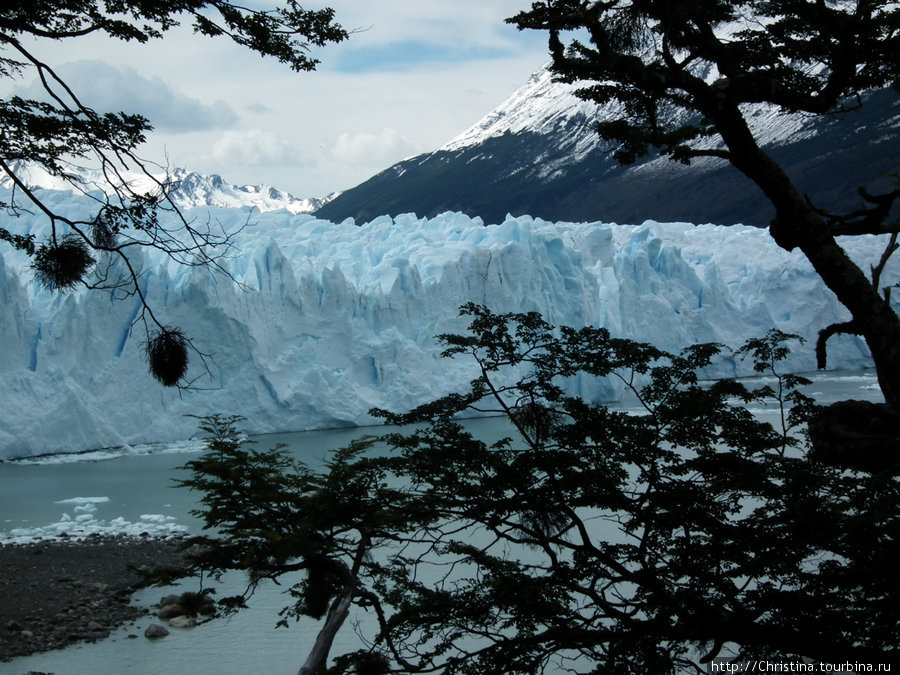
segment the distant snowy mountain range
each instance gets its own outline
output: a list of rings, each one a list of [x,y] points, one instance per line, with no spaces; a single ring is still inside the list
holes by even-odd
[[[262,185],[231,185],[218,175],[203,175],[177,167],[169,173],[162,172],[149,176],[139,173],[129,173],[125,178],[130,188],[140,194],[159,189],[159,183],[169,183],[169,195],[174,204],[180,208],[191,208],[205,206],[228,208],[252,207],[262,212],[286,210],[294,214],[315,212],[340,193],[335,192],[323,198],[299,198],[270,186]],[[70,183],[35,166],[21,164],[17,167],[19,176],[28,186],[46,189],[73,191]],[[77,177],[86,190],[97,190],[108,192],[111,186],[100,172],[84,169],[76,171]],[[3,187],[11,188],[11,180],[5,176],[0,182]]]
[[[316,214],[332,221],[354,216],[359,223],[380,215],[412,212],[429,217],[449,209],[499,223],[507,213],[573,221],[641,222],[646,219],[764,225],[773,217],[768,204],[756,187],[722,160],[704,159],[686,167],[661,158],[622,168],[611,156],[616,147],[601,140],[595,131],[596,122],[617,113],[617,103],[600,106],[575,97],[576,86],[555,82],[546,66],[494,111],[437,150],[399,162],[323,206]],[[859,208],[856,188],[884,179],[885,174],[896,170],[900,127],[900,102],[895,92],[882,91],[867,95],[863,108],[839,117],[784,115],[763,105],[752,109],[749,120],[756,135],[808,195],[821,207],[837,211]]]

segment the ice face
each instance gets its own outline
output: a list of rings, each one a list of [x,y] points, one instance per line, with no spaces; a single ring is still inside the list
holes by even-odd
[[[263,432],[371,424],[367,411],[374,406],[400,411],[466,385],[474,375],[471,363],[441,360],[435,335],[463,331],[468,323],[456,310],[468,300],[498,311],[538,311],[555,324],[606,326],[616,335],[647,341],[670,351],[708,340],[736,346],[775,327],[813,340],[820,327],[848,317],[800,254],[778,250],[765,231],[753,228],[681,224],[550,223],[522,216],[492,226],[453,212],[424,220],[408,214],[356,226],[353,222],[332,223],[286,212],[252,213],[245,209],[189,209],[187,217],[218,222],[231,231],[251,222],[236,238],[237,254],[226,262],[234,280],[176,264],[152,252],[140,253],[133,262],[143,268],[142,289],[162,322],[179,326],[208,357],[210,376],[198,379],[195,391],[184,393],[162,388],[148,375],[142,348],[146,337],[135,298],[115,301],[102,292],[47,293],[35,284],[26,257],[3,246],[0,261],[0,342],[5,347],[0,354],[0,457],[7,458],[187,438],[195,433],[197,421],[184,415],[216,412],[245,415],[247,431]],[[831,345],[831,366],[855,369],[871,363],[864,345],[856,338],[839,338]],[[846,241],[850,255],[866,263],[877,260],[884,242],[870,236]],[[581,379],[571,385],[591,399],[617,395],[612,384]],[[803,371],[816,367],[811,343],[791,357],[790,368]],[[749,373],[749,367],[724,357],[708,375]],[[75,212],[87,207],[72,195],[50,192],[57,208]],[[188,377],[206,375],[195,356]],[[896,265],[883,281],[897,282]],[[39,235],[41,223],[25,223]]]

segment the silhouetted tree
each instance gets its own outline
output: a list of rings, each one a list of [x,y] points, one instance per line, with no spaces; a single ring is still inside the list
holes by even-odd
[[[550,327],[536,313],[499,315],[472,304],[463,310],[472,317],[469,335],[442,335],[446,357],[473,359],[480,372],[468,391],[450,395],[401,415],[375,410],[390,423],[416,426],[383,437],[377,452],[369,438],[335,454],[323,472],[296,465],[282,452],[250,453],[232,427],[212,420],[210,452],[187,465],[193,475],[181,483],[201,492],[200,518],[220,536],[196,538],[195,571],[246,570],[251,584],[296,574],[285,616],[325,618],[323,641],[328,644],[353,603],[372,620],[358,626],[365,648],[335,657],[331,673],[435,672],[481,674],[702,672],[711,659],[808,659],[829,662],[889,663],[900,643],[900,588],[896,583],[899,488],[894,471],[841,470],[809,453],[804,429],[816,406],[796,389],[809,381],[777,370],[793,336],[774,331],[737,351],[775,383],[752,391],[736,381],[701,382],[696,374],[723,350],[719,345],[696,345],[675,356],[642,343],[612,338],[605,329]],[[611,376],[636,398],[638,413],[614,410],[566,394],[568,379]],[[470,434],[454,419],[473,413],[503,415],[509,421],[508,436],[490,444]],[[777,426],[759,420],[749,409],[774,400]],[[321,650],[316,667],[303,673],[324,673]]]
[[[96,112],[88,105],[87,92],[75,92],[38,53],[46,41],[65,41],[98,34],[114,40],[144,42],[160,38],[187,19],[199,35],[224,36],[263,56],[273,57],[297,71],[313,70],[318,60],[309,55],[309,48],[343,40],[348,34],[334,20],[332,9],[306,10],[291,0],[272,10],[252,9],[223,0],[183,0],[162,3],[143,0],[7,0],[0,11],[0,78],[9,80],[33,74],[43,91],[43,101],[11,95],[0,100],[0,170],[12,184],[11,194],[1,206],[7,215],[0,227],[0,239],[31,256],[37,280],[50,289],[64,291],[80,285],[137,296],[144,308],[140,316],[147,330],[147,354],[152,374],[166,386],[180,386],[187,368],[190,339],[174,327],[164,325],[149,306],[139,283],[139,273],[127,254],[137,246],[160,250],[181,265],[210,267],[225,272],[218,262],[230,246],[232,234],[184,217],[167,196],[172,184],[151,172],[155,165],[138,156],[137,149],[152,128],[149,120],[138,114]],[[23,180],[23,172],[33,165],[62,180],[97,202],[92,214],[82,218],[61,213]],[[26,211],[35,211],[49,221],[50,235],[44,242],[16,228],[15,217]],[[126,173],[130,171],[141,173],[156,186],[149,192],[133,190]],[[83,165],[101,171],[104,185],[92,185],[78,169]],[[159,210],[171,211],[175,218],[159,219]],[[116,260],[122,273],[110,273]]]
[[[648,153],[660,153],[685,164],[698,157],[719,158],[732,164],[758,186],[774,206],[776,214],[769,229],[776,243],[787,250],[801,249],[825,283],[850,312],[853,321],[825,330],[820,341],[820,363],[824,363],[824,343],[832,333],[851,332],[862,336],[869,346],[884,396],[894,414],[900,413],[900,319],[890,303],[890,290],[879,288],[880,269],[869,278],[838,244],[837,236],[898,233],[900,221],[891,215],[900,189],[877,195],[860,190],[862,209],[846,214],[824,213],[800,194],[789,177],[753,137],[746,115],[760,104],[785,113],[837,115],[862,105],[868,89],[900,86],[900,6],[889,1],[751,0],[728,2],[721,0],[540,0],[509,20],[521,29],[547,30],[554,70],[563,81],[582,84],[578,94],[589,101],[621,103],[621,117],[598,124],[600,136],[621,143],[617,157],[627,164]],[[888,256],[897,246],[895,237],[887,245]]]

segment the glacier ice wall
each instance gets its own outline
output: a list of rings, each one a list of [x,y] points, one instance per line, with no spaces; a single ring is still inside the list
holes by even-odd
[[[497,312],[539,310],[551,323],[606,326],[616,335],[643,340],[672,351],[701,340],[736,346],[774,326],[813,339],[819,327],[848,317],[800,255],[779,250],[764,231],[755,228],[646,223],[639,225],[549,223],[521,216],[488,226],[460,214],[445,213],[432,219],[382,217],[359,227],[351,222],[333,223],[285,212],[251,213],[246,210],[203,208],[188,213],[235,230],[250,223],[237,237],[237,254],[226,262],[234,280],[178,265],[161,256],[139,253],[133,262],[143,268],[142,289],[162,322],[183,328],[200,350],[208,354],[209,376],[195,357],[189,376],[199,376],[195,390],[183,393],[163,388],[148,375],[143,355],[144,334],[137,301],[84,290],[60,296],[38,288],[23,256],[4,246],[0,260],[0,388],[0,459],[185,438],[195,434],[196,420],[185,416],[219,412],[246,416],[248,430],[256,433],[366,424],[371,406],[402,410],[464,385],[475,375],[470,363],[440,359],[435,334],[463,331],[467,322],[456,311],[465,301],[481,302]],[[829,356],[834,367],[855,368],[870,364],[865,346],[856,338],[841,337],[835,341]],[[876,261],[884,242],[863,236],[846,242],[852,255],[862,261]],[[575,384],[583,395],[601,399],[617,394],[610,383],[582,381]],[[811,343],[792,357],[791,368],[802,371],[815,368]],[[749,373],[741,364],[724,357],[710,375]],[[61,208],[77,211],[85,206],[65,193],[46,193]],[[39,235],[41,222],[18,221]],[[886,281],[898,281],[895,267]]]

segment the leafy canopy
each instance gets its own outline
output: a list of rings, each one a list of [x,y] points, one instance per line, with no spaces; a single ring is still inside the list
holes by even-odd
[[[827,2],[804,0],[747,0],[732,3],[720,0],[626,1],[553,0],[533,3],[531,9],[508,20],[521,28],[548,30],[555,67],[564,81],[593,81],[580,90],[580,97],[601,102],[617,100],[624,104],[623,117],[597,126],[602,136],[625,143],[618,157],[629,163],[654,149],[686,162],[692,157],[709,155],[728,157],[728,150],[702,148],[692,142],[722,133],[721,116],[744,104],[770,104],[785,112],[834,113],[859,105],[861,95],[867,90],[900,84],[900,11],[894,2]],[[561,40],[566,31],[578,31],[566,47]]]
[[[880,273],[897,248],[900,225],[895,206],[900,187],[876,195],[859,186],[860,208],[848,213],[829,213],[807,200],[754,134],[750,119],[760,108],[786,114],[837,115],[865,104],[865,93],[877,88],[900,89],[900,4],[887,0],[537,0],[509,21],[521,29],[546,30],[555,73],[561,80],[579,84],[579,96],[599,103],[618,102],[618,114],[596,124],[601,137],[618,142],[617,158],[625,164],[655,152],[687,164],[698,157],[726,160],[759,187],[776,211],[769,230],[776,243],[787,250],[801,249],[829,289],[850,312],[851,321],[822,328],[819,341],[819,363],[825,365],[825,342],[836,333],[862,335],[871,352],[888,408],[900,415],[900,318],[891,303],[890,289],[880,288]],[[846,254],[836,237],[863,234],[887,235],[883,259],[872,267],[870,276]]]
[[[700,672],[712,658],[747,658],[883,661],[896,653],[898,641],[897,538],[898,485],[893,472],[869,473],[835,467],[811,455],[803,429],[816,406],[796,389],[809,381],[780,374],[777,367],[794,337],[775,331],[744,346],[736,356],[750,358],[774,383],[753,389],[733,380],[703,382],[697,372],[727,353],[718,345],[702,344],[672,355],[645,344],[611,337],[605,329],[552,327],[535,314],[499,314],[468,304],[469,334],[441,336],[446,357],[474,360],[480,373],[467,392],[452,394],[404,414],[375,411],[389,423],[409,426],[336,452],[322,472],[295,463],[283,449],[248,452],[229,419],[209,420],[210,452],[186,465],[192,475],[181,484],[201,492],[199,515],[218,536],[199,538],[203,553],[194,558],[197,571],[247,570],[252,584],[289,575],[293,600],[283,616],[324,618],[323,629],[340,627],[351,603],[370,618],[360,624],[366,648],[336,657],[332,672],[538,673],[559,671],[633,673]],[[638,412],[615,410],[568,393],[572,378],[615,377],[635,400]],[[489,443],[471,434],[456,417],[476,413],[501,414],[508,423],[506,438]],[[771,402],[776,427],[752,414],[751,410]]]
[[[134,248],[156,248],[183,265],[204,266],[227,274],[218,262],[230,250],[232,233],[219,231],[214,224],[186,219],[168,197],[174,183],[153,173],[155,165],[136,154],[151,128],[151,121],[139,114],[96,111],[90,107],[89,92],[75,92],[39,54],[48,41],[63,41],[93,35],[142,43],[158,39],[183,22],[189,22],[197,34],[214,37],[225,36],[260,55],[274,58],[296,71],[309,71],[318,63],[309,50],[346,39],[348,33],[334,21],[333,9],[308,10],[291,0],[274,9],[260,10],[220,0],[180,0],[172,3],[149,0],[9,0],[0,11],[0,78],[11,80],[33,76],[43,89],[41,101],[12,94],[0,100],[0,170],[13,188],[0,205],[7,215],[0,224],[0,239],[31,256],[37,280],[51,290],[66,291],[81,285],[109,291],[119,297],[135,295],[142,309],[138,318],[145,325],[151,373],[166,386],[184,386],[191,341],[176,328],[164,325],[146,301],[140,283],[141,269]],[[85,219],[62,214],[27,184],[24,175],[33,166],[61,179],[96,202],[93,212]],[[49,237],[39,242],[33,233],[17,230],[15,218],[25,212],[38,212],[49,224]],[[149,178],[156,189],[146,193],[135,191],[129,183],[128,172],[138,172]],[[85,178],[84,167],[100,170],[104,185],[95,185]],[[167,224],[159,218],[159,210],[171,211],[175,217]]]

